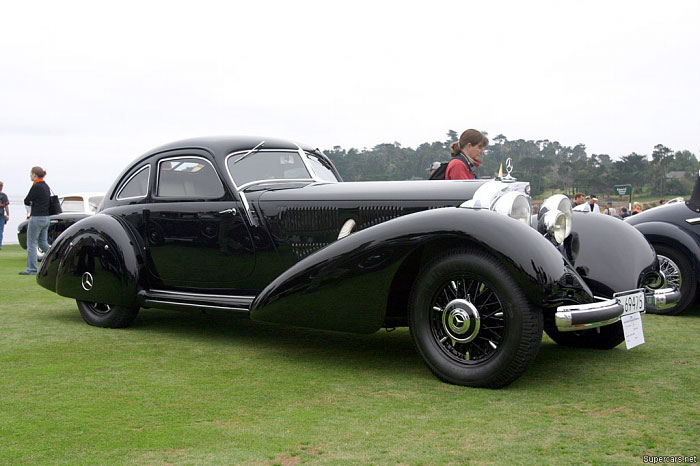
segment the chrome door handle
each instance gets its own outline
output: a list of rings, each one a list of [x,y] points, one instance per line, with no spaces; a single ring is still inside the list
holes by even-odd
[[[223,215],[228,214],[232,214],[230,215],[234,216],[237,214],[237,210],[235,208],[231,208],[218,212],[218,213]]]

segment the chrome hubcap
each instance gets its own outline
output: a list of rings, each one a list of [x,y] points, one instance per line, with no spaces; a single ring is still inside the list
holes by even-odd
[[[672,286],[679,290],[680,290],[682,283],[682,278],[680,270],[676,263],[669,258],[662,255],[658,255],[661,273],[666,277],[666,282],[668,286]]]
[[[472,341],[478,335],[480,326],[480,316],[478,311],[474,305],[465,299],[454,299],[448,303],[443,313],[443,317],[442,322],[445,333],[453,340],[460,343],[466,343]]]

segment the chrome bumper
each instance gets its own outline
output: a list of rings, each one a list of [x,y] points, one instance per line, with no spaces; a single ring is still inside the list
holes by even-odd
[[[645,293],[645,308],[648,310],[663,310],[671,307],[681,300],[681,292],[673,288],[665,288]]]
[[[616,323],[624,314],[624,309],[618,298],[603,300],[594,303],[559,306],[555,314],[555,324],[558,330],[564,332],[591,329]],[[668,308],[680,300],[680,292],[674,288],[666,288],[662,289],[646,291],[644,295],[645,299],[645,309],[658,310]]]

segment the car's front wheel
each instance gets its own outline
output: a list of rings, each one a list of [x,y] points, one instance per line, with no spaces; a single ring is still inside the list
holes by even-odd
[[[676,287],[681,292],[681,297],[680,301],[670,308],[658,310],[651,310],[648,312],[657,314],[670,315],[676,315],[684,311],[689,304],[695,299],[697,285],[692,266],[688,258],[676,249],[660,244],[653,244],[659,260],[660,271],[666,276],[667,285]]]
[[[133,308],[77,300],[77,305],[81,315],[86,323],[95,326],[109,328],[121,328],[130,326],[136,318],[139,311],[139,307]]]
[[[519,377],[534,359],[538,351],[542,334],[542,313],[531,306],[515,281],[504,267],[492,256],[482,251],[471,249],[451,251],[439,257],[422,269],[411,293],[409,308],[409,322],[411,334],[418,351],[432,372],[443,381],[466,386],[498,388],[509,384]]]

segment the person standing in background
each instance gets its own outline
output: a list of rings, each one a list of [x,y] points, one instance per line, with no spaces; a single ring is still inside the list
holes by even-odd
[[[585,203],[585,196],[583,193],[579,192],[575,194],[574,200],[572,203],[572,209],[573,209],[582,204]]]
[[[50,193],[50,189],[43,179],[47,172],[40,167],[35,165],[30,172],[30,178],[33,184],[24,200],[25,205],[31,206],[30,217],[27,232],[27,265],[24,271],[19,272],[20,275],[36,275],[37,271],[37,246],[45,252],[49,250],[48,237],[48,229],[50,221],[49,213]]]
[[[437,161],[430,164],[427,170],[428,172],[428,178],[430,179],[435,172],[436,170],[440,168],[441,164],[441,163]]]
[[[480,159],[484,148],[488,145],[489,141],[482,133],[474,129],[468,129],[461,134],[459,140],[452,143],[450,147],[452,159],[448,164],[445,176],[445,180],[470,180],[475,178],[473,170],[479,167],[481,162]]]
[[[6,194],[2,192],[4,185],[2,181],[0,181],[0,249],[2,249],[2,244],[4,229],[5,224],[9,221],[9,200]]]
[[[589,202],[588,206],[591,212],[596,213],[600,213],[600,208],[598,204],[597,205],[598,200],[597,196],[595,194],[591,194],[589,198]]]
[[[604,214],[612,216],[618,216],[616,208],[614,208],[612,202],[608,202],[607,204],[607,208],[604,210]]]
[[[633,209],[631,215],[635,215],[642,212],[643,211],[642,204],[639,202],[634,202],[633,205]]]

